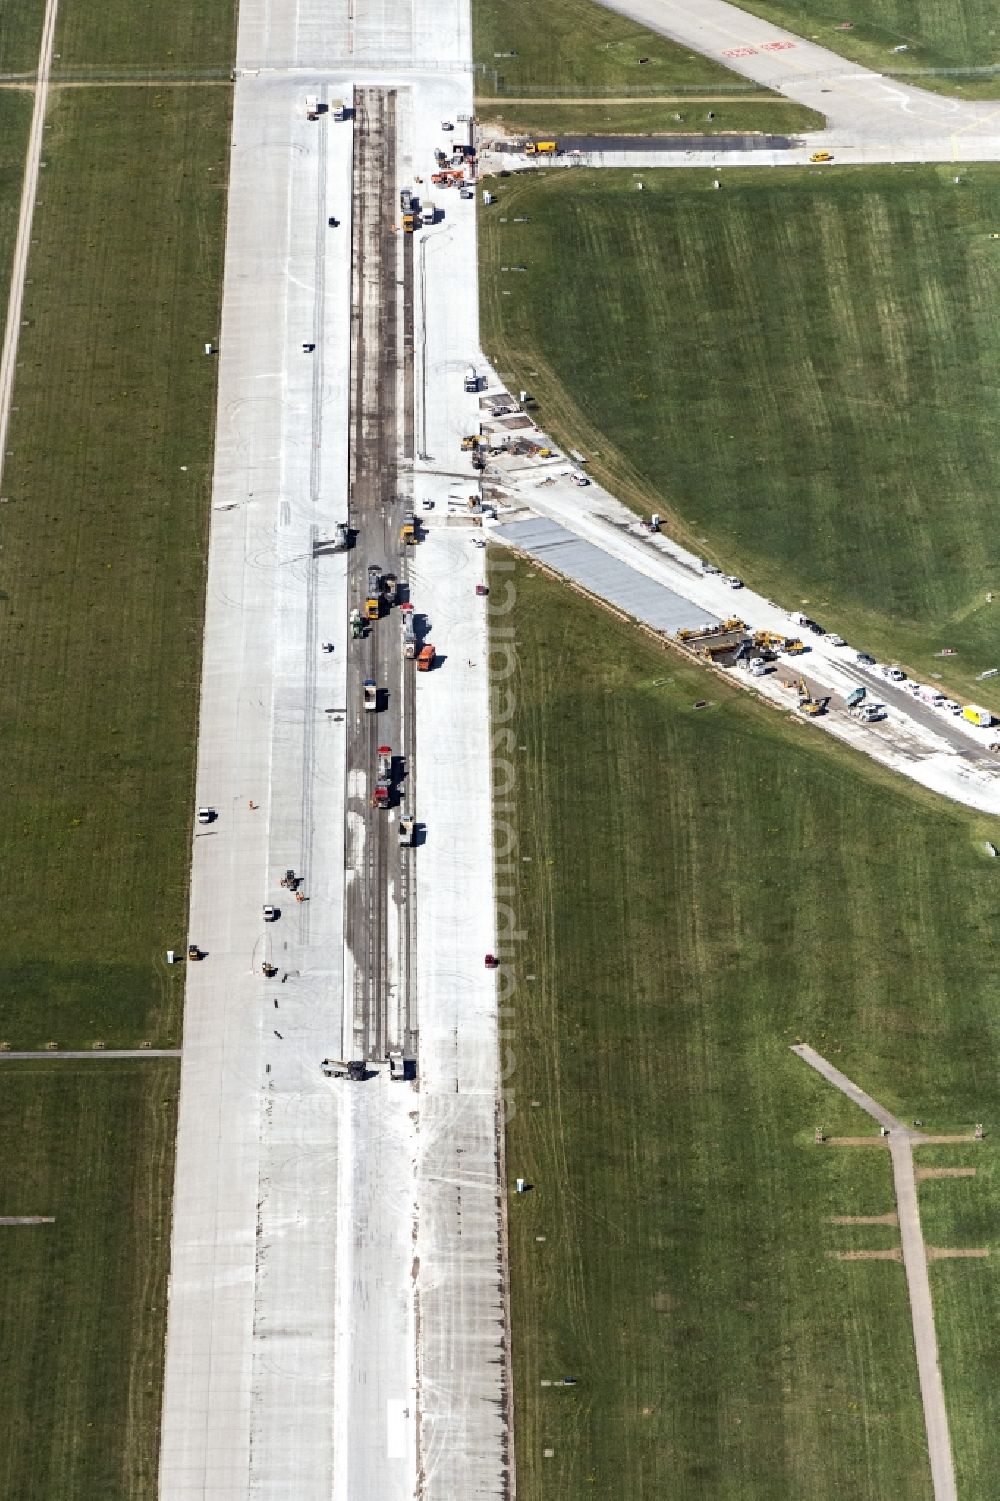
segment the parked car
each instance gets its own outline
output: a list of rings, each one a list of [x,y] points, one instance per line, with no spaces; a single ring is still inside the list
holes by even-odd
[[[858,665],[871,666],[876,666],[876,659],[868,653],[859,651],[856,655],[856,661]]]
[[[743,582],[741,579],[735,576],[729,576],[726,581],[731,589],[736,590],[744,588]]]
[[[888,680],[897,683],[905,681],[906,677],[906,673],[896,666],[886,665],[882,670],[883,676]]]
[[[846,641],[839,634],[832,632],[824,633],[824,638],[831,646],[839,648],[847,645]]]

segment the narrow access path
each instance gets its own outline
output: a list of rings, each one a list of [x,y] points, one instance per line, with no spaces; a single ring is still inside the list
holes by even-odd
[[[903,1258],[909,1292],[912,1321],[935,1501],[957,1501],[957,1491],[945,1401],[940,1371],[926,1253],[919,1215],[912,1147],[923,1140],[922,1135],[907,1128],[809,1045],[795,1045],[791,1050],[890,1132],[889,1139]]]
[[[889,1137],[904,1264],[906,1270],[935,1501],[957,1501],[957,1491],[947,1414],[940,1370],[927,1261],[919,1215],[911,1136],[906,1130],[891,1133]]]
[[[55,1223],[55,1217],[45,1216],[0,1216],[0,1227],[30,1226]]]
[[[851,1080],[808,1045],[802,1044],[791,1047],[794,1052],[863,1110],[890,1132],[905,1132],[906,1128],[893,1115],[857,1086]]]
[[[177,88],[220,87],[233,88],[230,78],[220,78],[162,79],[158,78],[132,79],[94,77],[84,80],[49,81],[49,91],[55,93],[68,89],[107,88]],[[0,91],[31,92],[36,86],[31,82],[0,82]]]
[[[790,101],[783,96],[762,92],[706,94],[608,96],[602,95],[584,97],[573,95],[550,97],[499,95],[495,96],[477,96],[477,110],[486,119],[493,107],[507,104],[522,105],[536,104],[565,106],[636,105],[652,104],[747,103],[770,105],[787,105]]]
[[[47,0],[43,23],[34,106],[29,136],[2,349],[0,353],[0,486],[2,482],[23,303],[24,286],[36,196],[55,30],[58,0]]]
[[[0,1051],[0,1062],[9,1061],[42,1060],[72,1060],[93,1059],[100,1060],[117,1059],[181,1057],[181,1049],[95,1049],[74,1051],[54,1049],[37,1051]]]

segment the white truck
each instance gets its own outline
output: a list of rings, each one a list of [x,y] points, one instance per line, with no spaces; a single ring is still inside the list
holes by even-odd
[[[421,226],[429,226],[434,224],[436,219],[436,205],[431,201],[424,201],[421,210]]]
[[[331,110],[334,121],[343,121],[346,117],[344,101],[341,99],[336,99],[332,101]]]
[[[417,640],[413,618],[413,605],[407,602],[400,607],[400,614],[402,622],[403,638],[403,650],[404,658],[412,660],[416,655]]]
[[[315,95],[307,95],[306,102],[306,118],[311,121],[317,120],[319,115],[319,110],[318,97]]]
[[[376,712],[378,695],[377,685],[375,679],[366,679],[363,684],[364,696],[364,712]]]

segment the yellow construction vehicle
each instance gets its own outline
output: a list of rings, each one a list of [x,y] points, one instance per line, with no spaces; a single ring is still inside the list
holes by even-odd
[[[785,641],[784,650],[786,654],[795,656],[803,654],[807,649],[801,639],[797,638],[792,638]]]
[[[414,216],[412,212],[403,213],[401,221],[404,233],[413,233],[414,229]]]
[[[415,518],[412,514],[408,514],[405,518],[403,524],[400,529],[400,540],[407,545],[415,545],[417,540]]]
[[[741,619],[737,617],[732,617],[722,622],[719,628],[720,632],[728,632],[747,629],[746,623]]]
[[[759,650],[766,650],[778,652],[784,648],[785,642],[784,637],[777,633],[763,629],[754,633],[753,640],[753,646]]]
[[[477,447],[479,440],[477,435],[467,435],[462,438],[461,443],[461,447],[462,451],[469,451],[473,450]]]
[[[814,716],[822,713],[825,706],[821,700],[814,699],[804,680],[800,678],[798,682],[798,710],[805,715]]]

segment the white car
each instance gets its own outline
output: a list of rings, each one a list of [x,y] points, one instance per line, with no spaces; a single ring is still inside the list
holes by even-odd
[[[726,581],[731,589],[736,590],[744,588],[743,582],[741,579],[735,576],[728,576]]]
[[[197,811],[197,817],[199,824],[211,824],[214,820],[216,816],[216,812],[214,808],[207,806],[200,806]]]
[[[424,499],[421,503],[423,510],[430,511],[434,509],[435,503],[433,499]]]
[[[277,909],[271,905],[263,905],[263,917],[265,922],[272,922],[276,920],[278,915]]]
[[[902,670],[895,666],[887,666],[882,669],[882,674],[887,680],[898,683],[906,680],[906,674]]]
[[[441,123],[441,127],[442,131],[454,131],[454,125],[452,121],[448,120],[443,120]]]
[[[703,562],[701,566],[703,574],[713,576],[721,574],[721,569],[717,566],[711,563]]]
[[[764,659],[758,656],[750,659],[748,665],[748,669],[751,676],[756,677],[760,677],[766,674],[768,670],[767,664]]]
[[[881,705],[875,704],[870,704],[862,707],[859,712],[858,716],[859,722],[867,724],[877,722],[883,720],[886,716],[885,710]]]
[[[946,699],[937,707],[954,715],[962,713],[962,706],[957,701]]]
[[[824,635],[823,639],[832,646],[837,648],[846,646],[846,641],[839,635],[835,633],[829,632]]]

